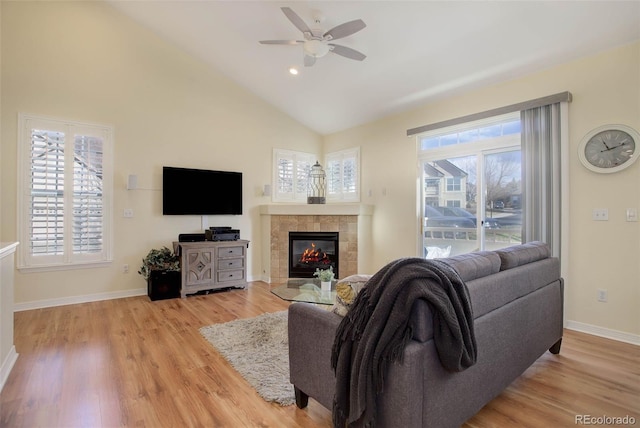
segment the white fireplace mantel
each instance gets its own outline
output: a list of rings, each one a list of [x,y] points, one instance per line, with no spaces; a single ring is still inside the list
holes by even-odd
[[[373,213],[373,205],[369,205],[356,203],[331,203],[327,204],[276,204],[260,205],[260,215],[359,215],[366,215],[371,216]]]

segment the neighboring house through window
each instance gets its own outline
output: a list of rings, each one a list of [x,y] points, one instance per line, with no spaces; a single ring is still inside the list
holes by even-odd
[[[112,258],[112,128],[108,126],[80,123],[21,114],[19,120],[18,154],[19,164],[18,199],[18,232],[21,245],[18,251],[18,268],[38,270],[62,269],[111,262]]]

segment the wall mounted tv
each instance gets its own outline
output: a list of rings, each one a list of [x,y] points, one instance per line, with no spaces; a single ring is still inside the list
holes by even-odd
[[[165,166],[163,170],[163,215],[237,215],[242,214],[242,173],[236,172],[207,170],[171,167]]]

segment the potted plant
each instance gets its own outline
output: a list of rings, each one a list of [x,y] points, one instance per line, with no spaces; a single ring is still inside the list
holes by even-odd
[[[331,288],[331,284],[335,277],[332,265],[327,269],[321,269],[317,268],[313,275],[317,277],[321,282],[321,291],[329,291]]]
[[[144,277],[147,281],[148,289],[148,294],[151,300],[155,300],[179,297],[181,281],[180,272],[180,258],[167,247],[160,249],[152,249],[142,261],[142,264],[138,273]]]

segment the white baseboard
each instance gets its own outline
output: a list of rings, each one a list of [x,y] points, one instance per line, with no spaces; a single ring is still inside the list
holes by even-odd
[[[120,291],[77,296],[42,300],[14,304],[14,312],[51,307],[82,303],[92,302],[106,300],[145,295],[147,294],[147,288],[138,288],[140,289],[135,289]]]
[[[620,331],[597,326],[575,321],[567,320],[565,328],[593,335],[636,345],[640,345],[640,335]]]
[[[8,354],[2,364],[0,368],[0,392],[1,392],[15,363],[17,361],[18,355],[16,351],[15,346],[12,346]]]

